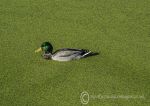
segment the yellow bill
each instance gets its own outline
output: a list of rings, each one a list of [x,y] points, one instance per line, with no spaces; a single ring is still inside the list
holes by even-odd
[[[35,50],[35,53],[37,53],[43,50],[40,48],[42,47],[38,48],[39,49]]]

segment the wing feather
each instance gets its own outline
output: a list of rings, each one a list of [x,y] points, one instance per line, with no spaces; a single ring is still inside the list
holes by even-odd
[[[70,49],[66,48],[64,49],[60,49],[53,53],[53,56],[57,56],[56,55],[59,57],[66,57],[77,54],[81,54],[82,52],[82,50],[80,49]]]

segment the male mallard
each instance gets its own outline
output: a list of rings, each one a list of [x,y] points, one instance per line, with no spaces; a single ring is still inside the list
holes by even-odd
[[[87,50],[81,49],[72,49],[68,48],[60,49],[56,51],[53,53],[52,54],[53,48],[53,47],[49,42],[45,42],[43,43],[42,43],[40,48],[34,51],[37,52],[35,53],[42,51],[44,51],[44,54],[42,55],[44,59],[50,59],[58,61],[67,61],[79,59],[83,58],[89,55],[90,54],[92,54],[92,52]]]

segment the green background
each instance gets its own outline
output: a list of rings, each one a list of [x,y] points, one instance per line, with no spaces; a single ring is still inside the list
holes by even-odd
[[[87,91],[91,95],[105,95],[109,96],[113,95],[136,96],[144,96],[144,98],[116,99],[91,99],[87,105],[88,106],[148,106],[150,103],[149,99],[150,91],[150,11],[150,0],[0,0],[0,80],[0,106],[81,106],[80,95],[83,91]],[[35,55],[34,50],[38,48],[43,41],[50,41],[53,45],[55,50],[66,47],[73,48],[78,48],[89,49],[92,51],[101,53],[99,55],[76,61],[66,62],[48,61],[41,58],[40,53]]]

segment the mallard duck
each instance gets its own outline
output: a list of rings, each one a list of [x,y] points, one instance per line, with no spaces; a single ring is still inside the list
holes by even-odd
[[[36,53],[42,51],[45,53],[41,56],[45,59],[49,59],[59,61],[68,61],[75,60],[87,57],[88,55],[92,54],[92,52],[88,50],[80,49],[74,49],[68,48],[60,49],[54,52],[53,51],[53,45],[52,47],[51,43],[47,42],[43,42],[41,45],[41,47],[39,49],[35,50]]]

